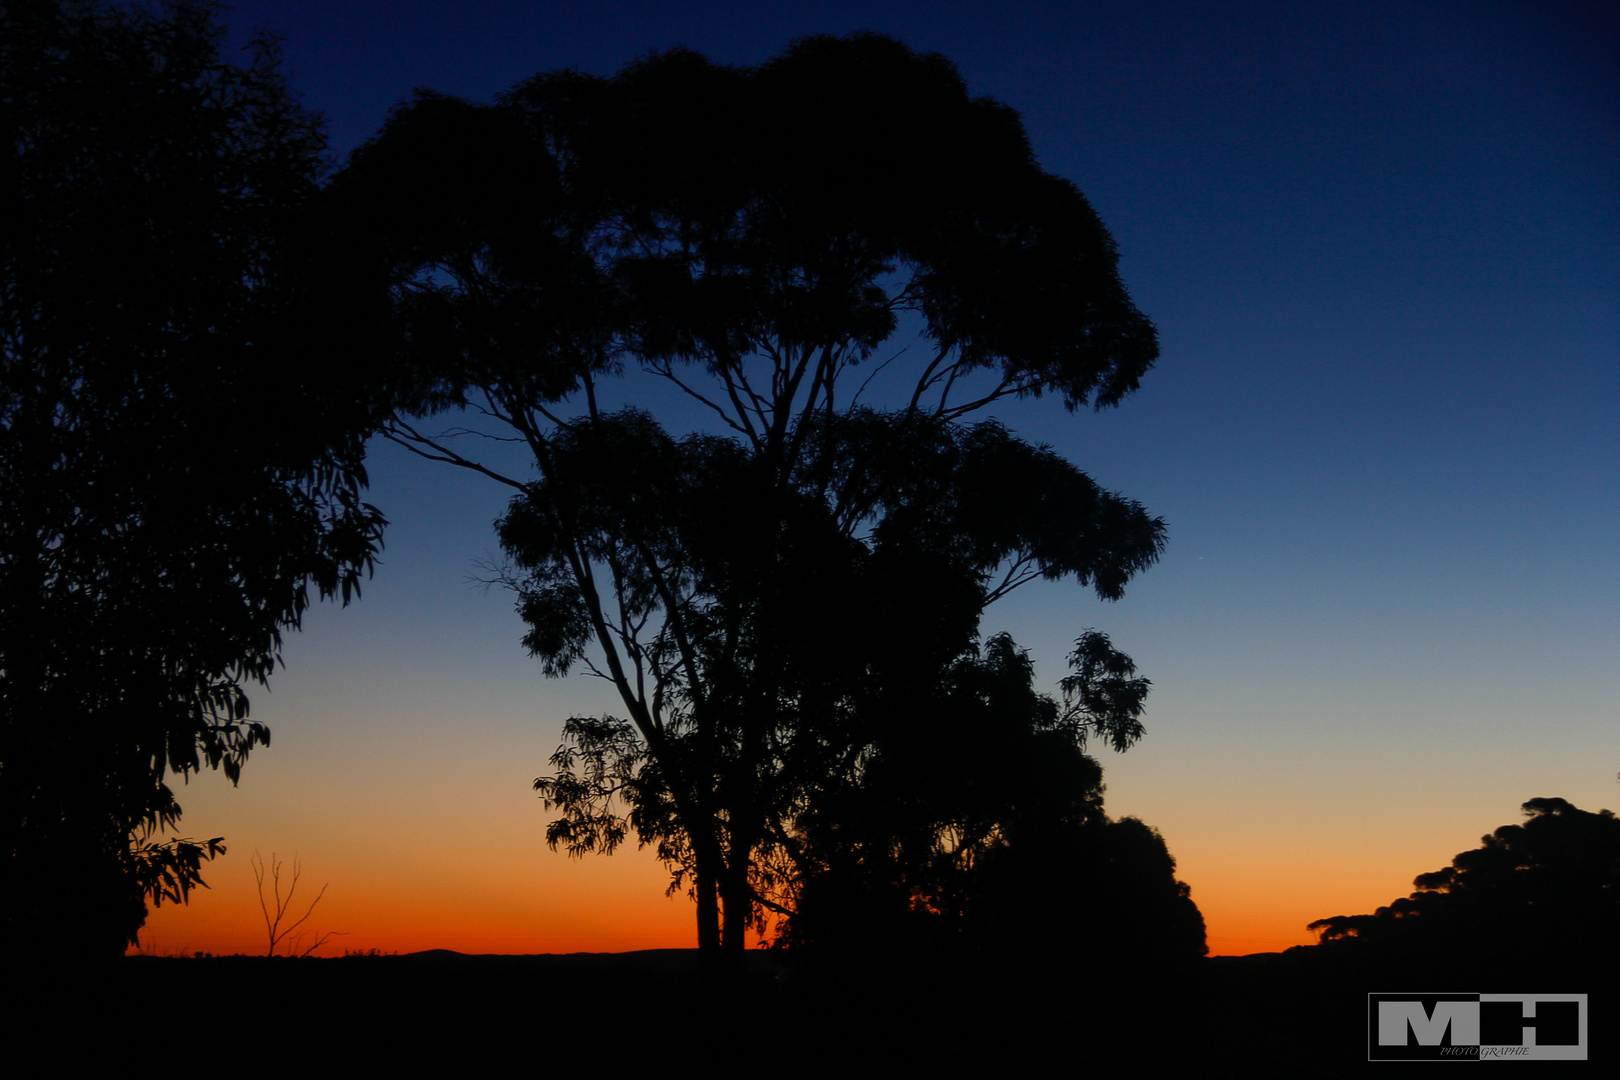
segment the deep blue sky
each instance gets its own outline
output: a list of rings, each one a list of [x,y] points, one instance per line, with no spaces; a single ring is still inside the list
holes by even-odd
[[[1612,3],[918,3],[914,4],[360,3],[238,3],[230,22],[281,32],[292,83],[328,121],[338,161],[418,85],[483,101],[533,72],[569,66],[606,75],[651,50],[686,44],[720,61],[757,64],[803,33],[877,29],[954,59],[971,88],[1020,110],[1043,166],[1076,182],[1115,234],[1132,297],[1160,326],[1164,356],[1136,396],[1110,414],[1070,416],[1054,405],[1010,407],[1002,418],[1169,520],[1168,554],[1107,608],[1065,586],[1034,587],[989,614],[986,629],[1011,629],[1055,685],[1066,646],[1087,625],[1107,630],[1155,682],[1145,742],[1122,757],[1105,754],[1111,812],[1137,814],[1163,831],[1225,951],[1255,951],[1304,940],[1303,922],[1387,902],[1535,796],[1563,796],[1588,809],[1620,803],[1620,553],[1620,20]],[[406,821],[426,845],[458,844],[537,868],[504,899],[517,909],[591,869],[539,853],[544,816],[528,789],[571,710],[611,708],[598,686],[544,682],[516,644],[521,631],[506,597],[467,588],[504,495],[381,449],[374,459],[375,498],[394,521],[385,566],[357,609],[317,612],[258,712],[275,726],[276,745],[251,763],[239,792],[194,782],[187,803],[189,833],[237,835],[241,852],[275,846],[325,860],[336,895],[348,866],[367,881],[408,881],[430,863],[365,814]],[[338,790],[370,792],[361,802],[326,802]]]

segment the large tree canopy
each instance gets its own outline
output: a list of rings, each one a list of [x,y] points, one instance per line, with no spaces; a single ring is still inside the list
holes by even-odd
[[[380,243],[395,282],[397,439],[423,455],[487,474],[515,490],[501,528],[532,650],[554,675],[581,664],[615,684],[627,716],[573,720],[541,791],[562,813],[550,836],[575,851],[609,850],[633,829],[690,882],[698,901],[700,946],[738,949],[777,868],[791,866],[796,821],[832,777],[866,767],[878,718],[973,650],[983,606],[1033,578],[1072,578],[1110,600],[1160,552],[1164,525],[1050,452],[972,415],[1005,398],[1056,395],[1068,408],[1112,406],[1133,390],[1158,353],[1153,328],[1124,293],[1111,238],[1073,185],[1039,168],[1013,110],[969,95],[951,63],[874,34],[804,39],[759,68],[723,67],[687,50],[657,54],[606,80],[569,71],[534,77],[488,107],[425,93],[403,106],[332,187],[333,198]],[[430,432],[424,419],[458,407],[526,444],[539,479],[501,468],[452,431]],[[1097,699],[1096,726],[1122,746],[1134,739],[1141,701]],[[685,437],[666,430],[678,415],[699,417]]]
[[[265,681],[313,592],[349,600],[378,550],[382,518],[360,498],[367,413],[360,385],[339,385],[337,324],[321,312],[342,290],[317,250],[322,227],[312,214],[325,145],[316,119],[301,109],[281,81],[272,42],[258,38],[243,64],[225,60],[215,5],[179,2],[160,11],[48,0],[15,0],[0,8],[0,186],[8,220],[0,238],[0,859],[0,916],[13,941],[119,953],[144,921],[146,900],[182,899],[219,845],[156,840],[181,814],[166,776],[219,767],[234,781],[251,748],[269,741],[267,728],[249,719],[245,684]]]

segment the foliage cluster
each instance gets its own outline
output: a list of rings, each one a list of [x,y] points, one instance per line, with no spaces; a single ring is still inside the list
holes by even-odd
[[[216,4],[115,8],[70,0],[13,0],[0,9],[0,193],[8,215],[0,241],[0,860],[0,919],[15,940],[54,937],[40,928],[60,926],[92,952],[120,952],[144,921],[144,902],[183,901],[220,841],[158,840],[181,816],[168,778],[212,767],[235,781],[250,750],[269,741],[268,729],[250,718],[245,686],[272,673],[285,629],[297,626],[313,593],[348,601],[377,554],[382,517],[361,500],[365,398],[334,375],[336,291],[327,289],[314,206],[325,148],[317,118],[300,108],[279,75],[273,41],[258,37],[241,64],[225,58]]]
[[[1620,951],[1620,822],[1611,811],[1586,812],[1559,798],[1535,798],[1523,804],[1524,824],[1505,825],[1482,837],[1480,847],[1459,853],[1448,867],[1416,877],[1413,893],[1369,914],[1330,917],[1309,924],[1325,945],[1385,956],[1468,956],[1518,961],[1536,957],[1568,960],[1584,956],[1615,957]]]
[[[1079,642],[1061,702],[1036,692],[1030,659],[1003,633],[957,661],[931,695],[877,724],[866,767],[821,791],[795,823],[799,852],[778,879],[786,884],[778,944],[804,953],[817,964],[892,962],[1033,961],[1046,967],[1083,964],[1093,970],[1154,969],[1204,955],[1204,924],[1160,835],[1137,819],[1110,820],[1103,811],[1102,767],[1083,750],[1089,735],[1101,735],[1122,749],[1135,739],[1134,719],[1148,686],[1100,634],[1089,632]],[[1105,697],[1131,698],[1133,711],[1098,710],[1094,703]]]

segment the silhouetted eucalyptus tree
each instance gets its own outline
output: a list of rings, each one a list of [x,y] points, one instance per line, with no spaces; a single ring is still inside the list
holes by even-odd
[[[10,948],[117,955],[143,925],[146,901],[183,900],[220,842],[157,841],[181,815],[166,775],[221,767],[234,782],[251,748],[269,742],[266,727],[249,719],[244,683],[265,680],[278,659],[283,628],[297,625],[313,584],[320,595],[350,598],[378,548],[382,518],[359,498],[365,417],[357,387],[336,385],[334,325],[318,311],[330,293],[316,281],[318,224],[308,215],[325,148],[316,119],[298,106],[280,79],[272,41],[256,38],[245,64],[225,61],[215,4],[178,2],[159,11],[52,0],[12,0],[0,8],[0,196],[7,213],[0,245],[0,859],[0,913]]]
[[[938,676],[972,647],[983,606],[1035,577],[1072,577],[1110,599],[1160,552],[1163,524],[1053,455],[971,415],[1004,398],[1057,395],[1069,409],[1117,405],[1156,358],[1156,335],[1121,287],[1112,240],[1075,187],[1039,169],[1013,110],[969,95],[951,64],[878,35],[806,38],[760,68],[723,67],[685,50],[656,55],[604,80],[572,72],[536,76],[487,107],[422,93],[358,154],[334,191],[380,235],[393,265],[403,408],[392,437],[424,456],[490,475],[516,492],[499,534],[515,564],[529,648],[555,676],[579,664],[614,683],[628,717],[572,720],[541,792],[561,813],[549,839],[575,853],[612,850],[633,828],[695,891],[702,949],[738,951],[805,801],[839,771],[861,768],[871,744],[860,701]],[[528,448],[540,478],[513,474],[420,425],[420,418],[458,407],[504,428]],[[647,408],[654,402],[697,410],[717,433],[672,437]],[[904,326],[917,329],[927,352],[904,366],[874,354]],[[888,408],[861,407],[868,390]]]

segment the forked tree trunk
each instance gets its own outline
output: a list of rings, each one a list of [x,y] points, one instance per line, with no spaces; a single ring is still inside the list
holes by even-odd
[[[698,931],[701,974],[710,984],[722,988],[735,988],[741,984],[745,968],[747,918],[751,908],[745,869],[740,876],[726,866],[721,874],[709,875],[700,869],[695,889],[698,903]]]

